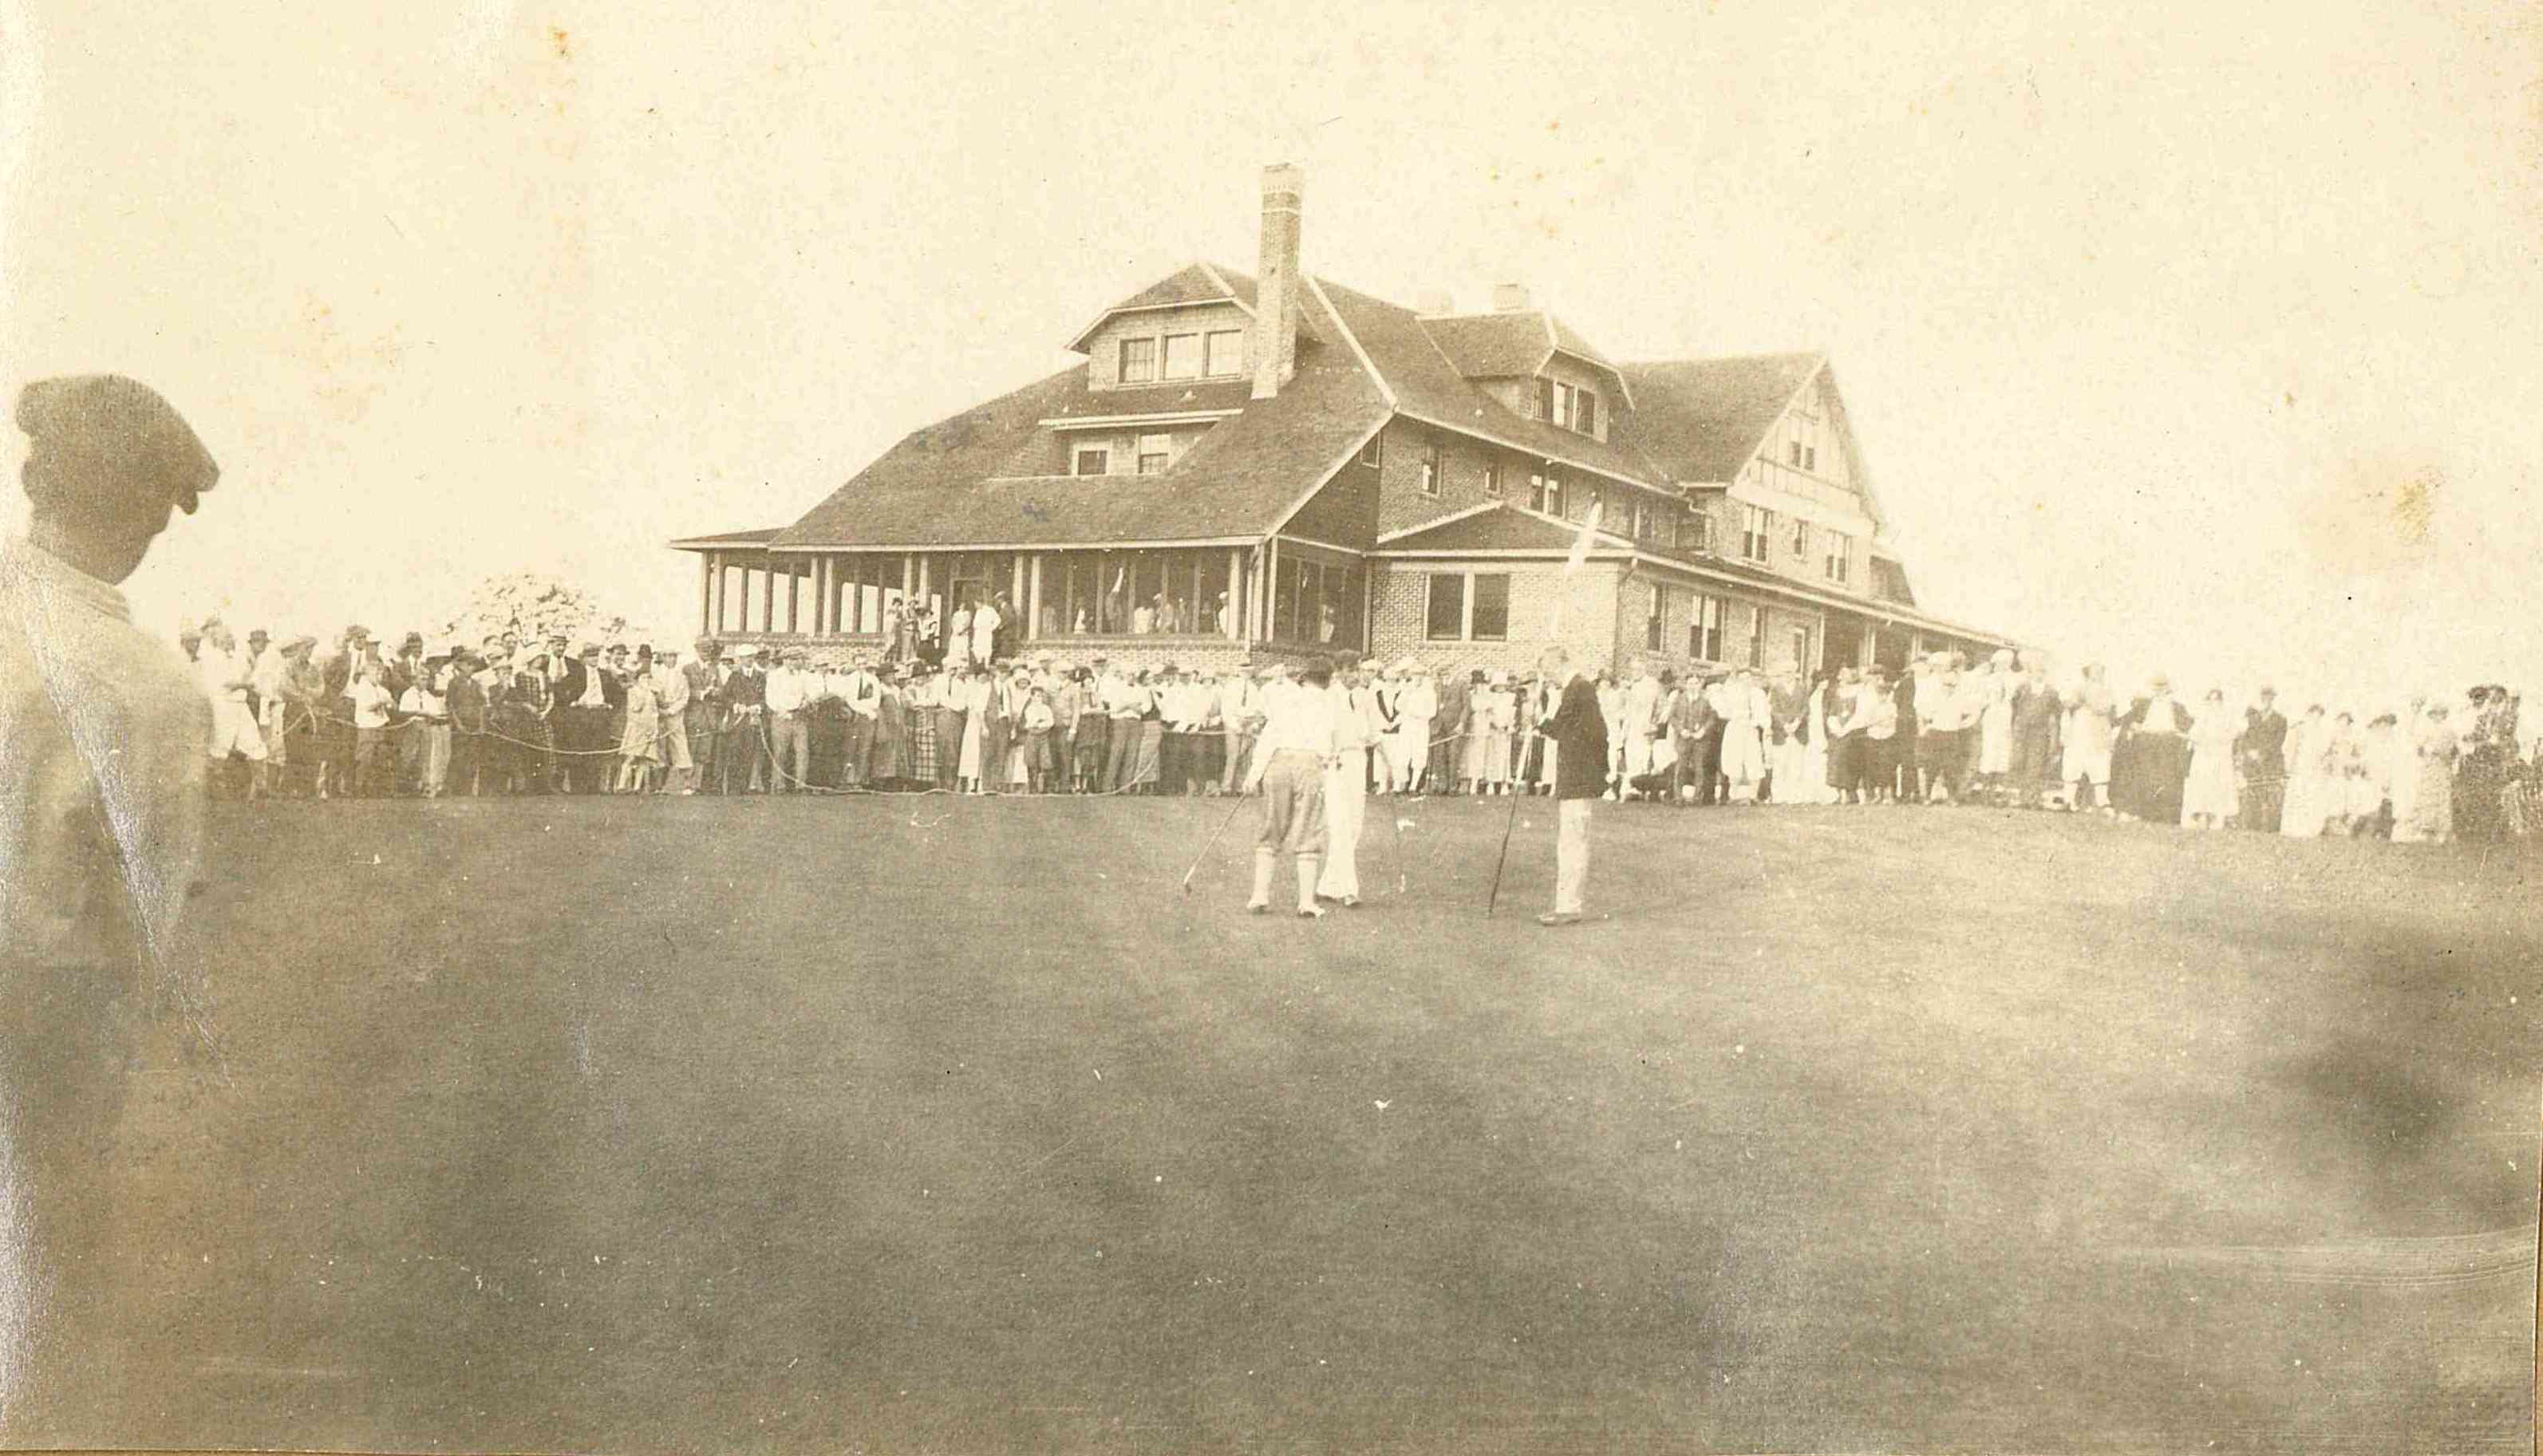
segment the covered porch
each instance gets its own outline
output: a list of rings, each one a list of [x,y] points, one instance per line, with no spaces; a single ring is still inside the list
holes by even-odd
[[[1366,644],[1367,570],[1355,554],[1279,537],[1163,546],[1127,544],[1066,549],[968,548],[773,548],[775,529],[679,540],[670,544],[699,557],[697,623],[703,637],[885,646],[903,625],[933,618],[942,632],[958,608],[995,601],[1015,624],[1015,641],[1040,644],[1272,645],[1362,650]]]

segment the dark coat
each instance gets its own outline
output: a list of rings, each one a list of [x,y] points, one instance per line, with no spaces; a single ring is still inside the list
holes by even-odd
[[[1567,682],[1557,709],[1538,728],[1558,746],[1555,798],[1559,800],[1598,799],[1605,793],[1608,756],[1608,742],[1605,724],[1592,683],[1577,673]]]

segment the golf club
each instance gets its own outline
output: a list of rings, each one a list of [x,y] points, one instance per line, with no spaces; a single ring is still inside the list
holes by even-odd
[[[1202,863],[1228,828],[1245,807],[1245,797],[1239,796],[1231,806],[1230,811],[1210,837],[1184,876],[1181,884],[1182,893],[1190,895],[1194,878]]]

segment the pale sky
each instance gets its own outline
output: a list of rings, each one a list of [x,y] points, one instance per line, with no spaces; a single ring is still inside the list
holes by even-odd
[[[2275,683],[2360,706],[2494,675],[2543,688],[2534,560],[2543,536],[2543,24],[2520,4],[1834,5],[942,4],[406,6],[223,3],[182,24],[127,0],[0,0],[0,381],[111,368],[158,386],[197,424],[225,477],[129,583],[139,619],[156,630],[213,608],[275,632],[431,629],[483,575],[525,568],[564,575],[670,635],[693,623],[695,566],[670,537],[790,522],[906,431],[1072,362],[1063,344],[1104,305],[1196,256],[1252,268],[1262,164],[1303,165],[1308,268],[1399,302],[1444,287],[1468,307],[1511,277],[1619,359],[1825,347],[1924,605],[2136,676],[2167,666],[2187,692]]]

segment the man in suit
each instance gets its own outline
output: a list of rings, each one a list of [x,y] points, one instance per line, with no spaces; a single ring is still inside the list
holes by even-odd
[[[598,645],[583,644],[578,658],[569,662],[561,682],[557,719],[564,726],[558,749],[566,759],[563,776],[570,793],[596,794],[607,790],[610,764],[609,729],[616,710],[623,702],[623,688],[603,666]]]
[[[733,651],[734,664],[723,683],[724,714],[717,750],[718,793],[732,794],[734,781],[739,777],[751,793],[766,792],[763,765],[766,758],[765,729],[766,683],[759,664],[759,649],[745,644]]]
[[[448,766],[444,780],[449,797],[474,796],[480,792],[478,778],[481,767],[486,764],[491,703],[481,673],[486,663],[476,652],[462,648],[455,658],[444,697],[451,729]]]
[[[729,673],[720,663],[721,644],[704,636],[696,641],[697,659],[680,668],[687,685],[683,725],[691,766],[680,784],[682,793],[693,793],[703,784],[717,781],[719,740],[724,710],[723,685]]]
[[[1602,796],[1608,758],[1605,722],[1592,681],[1573,669],[1567,651],[1559,646],[1546,649],[1539,661],[1540,679],[1550,684],[1561,683],[1561,695],[1554,712],[1537,724],[1537,730],[1557,747],[1554,795],[1558,805],[1557,869],[1554,910],[1539,917],[1539,923],[1552,928],[1580,922],[1590,854],[1588,836],[1591,805]]]

